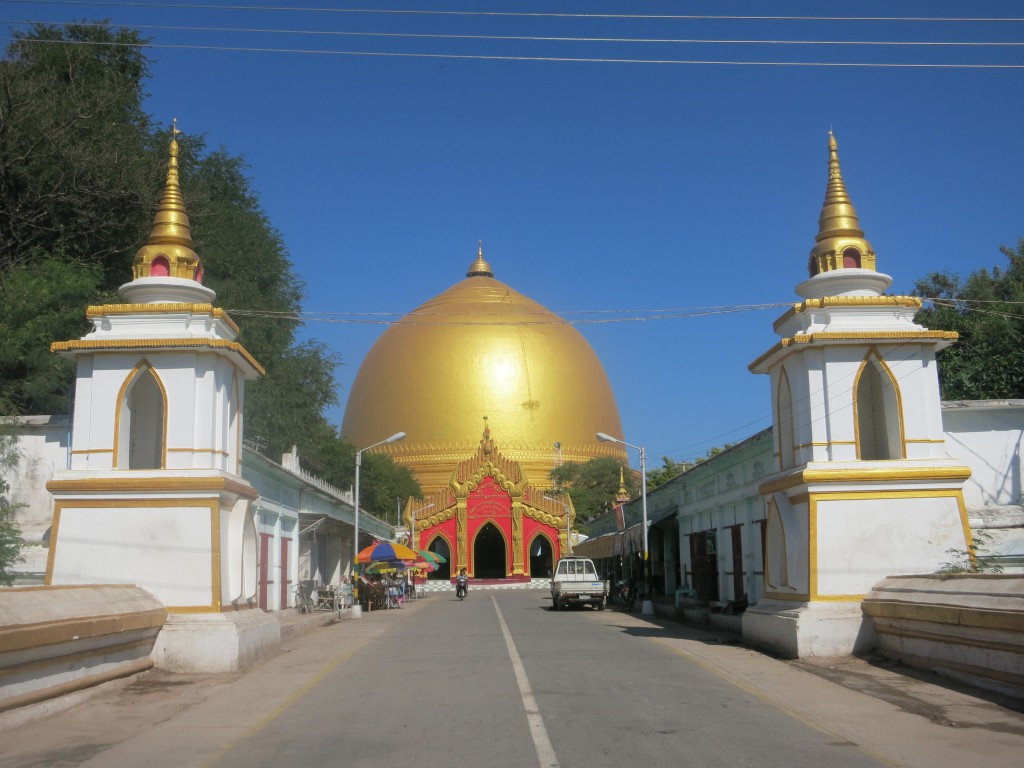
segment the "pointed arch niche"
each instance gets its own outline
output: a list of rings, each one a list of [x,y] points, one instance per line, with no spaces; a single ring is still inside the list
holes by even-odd
[[[554,552],[554,545],[550,537],[540,530],[529,543],[529,572],[532,579],[549,577],[553,574]]]
[[[490,519],[478,529],[474,538],[472,548],[472,569],[471,573],[474,578],[503,579],[508,576],[508,543],[503,530],[495,521]]]
[[[162,469],[165,465],[166,450],[167,396],[162,382],[148,362],[142,362],[131,371],[117,399],[115,462],[115,469]]]
[[[435,537],[431,539],[426,549],[439,555],[445,559],[445,562],[441,563],[435,571],[430,572],[427,576],[428,580],[441,580],[446,581],[450,580],[452,574],[451,570],[452,566],[453,550],[451,543],[444,535],[439,533]]]
[[[890,370],[874,349],[865,358],[858,371],[854,387],[854,409],[857,458],[865,461],[900,459],[904,458],[903,431],[899,388]]]
[[[776,422],[778,426],[780,468],[784,469],[794,466],[796,462],[795,447],[795,431],[792,393],[786,370],[782,368],[779,375]]]

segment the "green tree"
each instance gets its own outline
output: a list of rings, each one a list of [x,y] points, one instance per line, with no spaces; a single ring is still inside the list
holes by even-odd
[[[10,268],[0,286],[0,398],[9,403],[13,412],[28,413],[65,414],[69,408],[69,394],[74,376],[73,363],[50,352],[50,342],[82,336],[88,326],[84,309],[96,296],[103,273],[97,266],[74,263],[58,256],[49,255]]]
[[[145,40],[132,30],[85,23],[62,26],[39,25],[16,33],[0,66],[0,393],[18,413],[66,413],[73,379],[73,366],[49,352],[51,342],[80,338],[88,328],[84,307],[117,300],[116,288],[130,278],[131,257],[148,235],[167,171],[169,131],[156,129],[143,108],[144,86],[150,72]],[[294,270],[281,234],[272,226],[249,182],[245,161],[222,148],[209,153],[201,135],[181,135],[181,184],[207,282],[239,324],[242,342],[266,370],[265,378],[246,387],[245,435],[273,459],[296,446],[304,466],[342,488],[351,483],[355,453],[323,415],[337,400],[333,375],[340,359],[319,341],[297,341],[304,285]],[[415,478],[383,456],[367,462],[367,509],[387,515],[396,496],[420,494]]]
[[[654,489],[675,478],[694,466],[694,464],[687,461],[677,462],[667,457],[663,457],[663,466],[652,469],[647,471],[647,487],[649,491]]]
[[[152,196],[161,175],[151,153],[149,121],[141,106],[148,63],[143,52],[144,41],[133,31],[101,25],[70,25],[63,27],[37,25],[27,31],[17,31],[0,66],[0,282],[10,266],[57,253],[72,262],[98,265],[104,272],[104,287],[112,289],[125,279],[133,252],[151,218]]]
[[[20,529],[14,518],[15,507],[5,495],[9,489],[4,477],[0,474],[0,586],[10,586],[15,578],[12,569],[14,565],[23,562],[20,552],[23,543]],[[16,443],[12,436],[0,425],[0,473],[5,473],[13,466],[17,458]],[[0,418],[9,414],[9,408],[0,397]]]
[[[1005,246],[1000,249],[1010,262],[1006,268],[980,269],[964,280],[951,273],[933,273],[916,284],[914,294],[932,300],[916,314],[916,320],[929,329],[957,331],[960,339],[938,355],[940,384],[943,398],[949,400],[1024,398],[1024,263],[1024,238],[1020,238],[1015,250]]]
[[[588,522],[602,514],[613,506],[620,486],[620,469],[627,490],[631,497],[636,495],[638,484],[628,466],[611,457],[601,457],[585,462],[567,462],[553,470],[550,475],[555,493],[567,493],[571,496],[578,524]]]

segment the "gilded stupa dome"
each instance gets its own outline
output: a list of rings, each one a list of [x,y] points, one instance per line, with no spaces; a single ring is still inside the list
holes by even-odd
[[[348,399],[342,429],[343,436],[358,447],[368,447],[401,430],[407,438],[378,448],[415,472],[425,495],[446,486],[456,465],[479,448],[485,419],[495,443],[506,457],[519,462],[529,483],[542,488],[550,486],[549,474],[560,452],[563,461],[585,461],[604,455],[626,460],[622,445],[597,441],[596,432],[622,436],[619,412],[606,373],[592,348],[576,329],[554,313],[494,278],[481,250],[464,280],[424,303],[387,329],[370,350],[357,374]]]

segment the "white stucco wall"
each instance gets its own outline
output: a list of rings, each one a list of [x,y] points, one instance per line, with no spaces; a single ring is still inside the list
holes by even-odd
[[[12,470],[3,474],[10,487],[7,496],[12,504],[24,506],[16,512],[16,519],[22,530],[24,538],[31,542],[40,542],[52,522],[53,500],[45,485],[57,471],[66,469],[68,458],[69,418],[61,416],[30,416],[4,421],[16,430],[18,441],[17,451],[18,459]]]
[[[1022,475],[1024,471],[1024,459],[1022,455],[1022,441],[1024,437],[1024,400],[993,400],[943,402],[942,409],[947,453],[961,460],[972,469],[972,476],[964,485],[965,502],[969,508],[1022,504]]]

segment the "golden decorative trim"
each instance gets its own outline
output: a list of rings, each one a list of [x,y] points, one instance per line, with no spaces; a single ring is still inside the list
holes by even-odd
[[[882,356],[873,345],[867,351],[855,376],[852,393],[853,413],[853,422],[857,459],[862,460],[861,440],[859,432],[859,420],[858,395],[861,377],[863,373],[874,357],[884,374],[888,377],[896,397],[896,416],[899,428],[900,456],[895,458],[906,459],[906,445],[903,412],[902,395],[896,378]]]
[[[96,448],[98,449],[90,449],[70,450],[70,455],[102,454],[113,453],[113,450],[109,448],[102,449]]]
[[[1024,614],[1015,611],[980,609],[958,606],[932,604],[910,603],[882,598],[873,600],[865,605],[865,612],[873,617],[928,622],[960,627],[971,627],[1019,632],[1024,632]],[[966,641],[966,638],[956,637],[954,642]]]
[[[822,442],[816,441],[801,444],[796,446],[797,449],[816,447],[828,447],[842,445],[856,445],[856,441],[840,441],[826,441]]]
[[[958,332],[946,331],[927,331],[906,331],[820,332],[809,334],[798,334],[791,338],[783,338],[748,365],[748,370],[753,373],[757,373],[756,369],[767,360],[782,350],[787,349],[794,344],[809,344],[819,341],[888,340],[894,341],[925,340],[934,339],[956,341],[959,337]],[[778,364],[782,363],[787,358],[783,358]]]
[[[241,468],[243,452],[243,441],[241,416],[243,404],[242,393],[239,389],[239,377],[232,377],[232,399],[229,410],[229,429],[234,433],[236,446],[234,466],[230,468],[235,475],[241,476]]]
[[[928,489],[924,490],[887,491],[880,492],[867,490],[863,491],[825,492],[811,494],[809,501],[809,571],[811,600],[820,601],[851,601],[862,600],[867,596],[841,595],[819,595],[817,591],[818,556],[817,551],[817,507],[819,501],[841,501],[875,499],[915,499],[948,498],[956,501],[966,543],[968,547],[972,544],[965,502],[961,490]]]
[[[219,598],[214,605],[206,606],[168,606],[167,610],[169,614],[203,614],[222,613]]]
[[[108,499],[72,499],[55,502],[54,521],[51,530],[51,540],[48,554],[45,584],[52,585],[54,563],[58,546],[58,538],[61,516],[64,506],[72,509],[83,508],[93,509],[154,508],[179,507],[210,510],[211,536],[210,540],[212,571],[211,605],[205,606],[167,607],[168,612],[220,612],[220,551],[219,498],[197,497],[192,498],[169,498],[148,499],[130,498]],[[96,490],[95,486],[98,480],[77,481],[51,481],[47,484],[48,490],[52,484],[62,484],[61,490],[81,491],[85,485],[87,490]],[[222,480],[221,485],[208,484],[202,490],[232,490],[238,483],[226,483],[220,478],[201,478],[205,480]],[[127,490],[169,490],[166,486],[156,488],[148,486],[142,488],[130,488]],[[200,490],[198,483],[189,489]]]
[[[955,341],[960,337],[956,331],[928,330],[923,331],[870,331],[848,332],[829,332],[825,331],[806,334],[794,334],[793,342],[803,344],[819,341],[878,340],[919,340],[934,339]]]
[[[901,637],[926,640],[951,645],[963,645],[1009,653],[1020,654],[1021,646],[1016,643],[1006,643],[988,639],[980,639],[958,635],[953,636],[942,633],[908,629],[903,627],[883,623],[874,625],[877,633]],[[893,619],[912,618],[897,611],[888,611],[885,603],[880,604],[866,599],[864,603],[864,612],[873,618]],[[1008,613],[1004,615],[1011,620],[1003,628],[1013,631],[1020,632],[1024,626],[1024,620],[1019,613]],[[989,625],[975,624],[962,624],[967,626],[989,627]],[[930,621],[930,618],[917,618],[916,620]],[[916,616],[925,616],[919,612]],[[935,606],[919,606],[925,608]],[[940,622],[948,624],[956,622]]]
[[[785,477],[763,483],[757,491],[762,495],[767,495],[801,485],[814,483],[873,482],[904,481],[964,481],[972,475],[969,467],[959,467],[933,467],[863,468],[859,467],[846,469],[813,470],[809,469],[795,472]],[[862,462],[866,464],[873,462]]]
[[[167,448],[166,453],[202,453],[217,454],[225,456],[230,456],[229,452],[222,449],[206,448]]]
[[[240,333],[239,328],[225,310],[215,307],[207,302],[198,304],[181,302],[177,303],[129,304],[117,304],[86,307],[86,318],[91,319],[111,315],[144,314],[175,314],[185,312],[196,314],[207,314],[226,323],[236,334]]]
[[[809,600],[815,600],[818,596],[818,561],[817,498],[815,494],[810,494],[808,500],[808,559],[807,563],[808,583],[808,592]]]
[[[121,633],[162,627],[166,619],[166,612],[163,607],[113,615],[101,615],[83,616],[67,619],[41,622],[34,625],[6,625],[0,628],[0,654],[43,646],[63,643],[78,639],[117,635]],[[0,669],[0,678],[9,671]],[[103,652],[109,649],[100,648],[92,652]]]
[[[71,493],[75,492],[132,491],[227,491],[252,500],[259,495],[251,485],[243,481],[222,477],[204,477],[189,476],[185,477],[117,478],[86,478],[49,481],[45,486],[52,492]],[[140,506],[152,506],[151,502],[158,500],[140,499]]]
[[[790,602],[809,602],[809,598],[807,594],[789,593],[782,593],[766,591],[763,598]]]
[[[748,365],[748,370],[753,373],[755,368],[759,367],[763,362],[771,357],[784,348],[789,346],[789,339],[787,338],[777,342],[765,352],[749,364]]]
[[[822,603],[837,602],[862,602],[865,596],[864,594],[836,595],[818,595],[816,591],[812,591],[810,602]]]
[[[882,307],[903,307],[916,310],[920,309],[923,304],[922,300],[916,297],[906,296],[845,296],[841,297],[828,297],[808,299],[800,303],[796,303],[775,321],[773,327],[776,333],[781,325],[794,316],[808,311],[844,307]]]
[[[135,339],[103,340],[82,339],[73,341],[53,342],[50,348],[54,353],[88,351],[119,351],[143,349],[159,350],[189,348],[207,348],[217,350],[227,350],[242,356],[261,376],[265,375],[265,370],[239,342],[220,339],[190,338],[158,338],[156,339]]]
[[[161,448],[161,465],[159,469],[166,468],[168,420],[168,398],[166,389],[159,375],[149,361],[143,358],[130,372],[120,388],[115,402],[113,455],[112,460],[112,468],[118,469],[120,432],[120,419],[126,395],[137,375],[145,368],[155,380],[159,389],[163,402]]]
[[[211,609],[219,611],[222,607],[222,596],[223,592],[221,574],[221,517],[222,513],[219,503],[210,506],[211,540]],[[258,542],[259,534],[257,529],[256,536]],[[248,503],[245,510],[248,512]],[[242,581],[244,590],[244,578]]]
[[[500,524],[492,517],[488,517],[479,524],[474,534],[472,541],[468,543],[466,555],[469,563],[475,564],[475,553],[476,541],[487,526],[491,525],[498,531],[502,538],[507,552],[511,551],[511,542]],[[506,576],[510,575],[514,575],[508,566],[508,562],[506,559]],[[471,578],[475,577],[475,571],[469,573]]]

